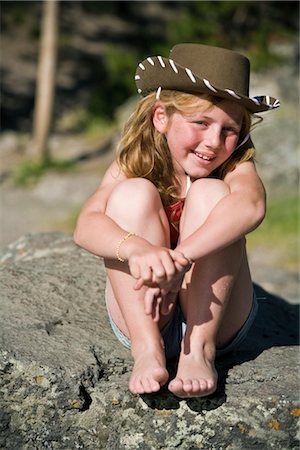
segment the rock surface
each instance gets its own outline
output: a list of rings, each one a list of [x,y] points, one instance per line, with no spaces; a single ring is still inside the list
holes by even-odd
[[[229,358],[217,361],[220,378],[217,392],[208,398],[201,399],[179,400],[165,390],[155,395],[133,396],[126,389],[131,366],[130,354],[116,340],[108,324],[104,301],[105,277],[102,260],[76,247],[69,235],[58,233],[47,233],[24,236],[1,252],[2,298],[0,316],[0,448],[12,450],[66,449],[119,450],[225,449],[262,450],[274,449],[289,450],[298,449],[297,423],[300,411],[298,401],[298,306],[268,292],[256,285],[259,301],[259,314],[243,347]]]

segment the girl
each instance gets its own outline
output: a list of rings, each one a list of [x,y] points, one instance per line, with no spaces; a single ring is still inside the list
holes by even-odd
[[[74,236],[75,243],[87,250],[104,258],[107,275],[106,303],[112,328],[119,340],[131,350],[134,364],[129,383],[129,390],[135,394],[156,392],[169,381],[168,389],[178,397],[206,396],[216,391],[217,375],[214,363],[216,357],[237,348],[254,320],[257,307],[248,265],[245,247],[245,235],[256,228],[265,216],[265,190],[253,164],[254,150],[249,134],[253,114],[279,107],[279,101],[269,97],[249,98],[249,60],[243,56],[227,49],[197,44],[180,44],[174,47],[169,58],[150,57],[138,65],[135,79],[139,92],[143,97],[125,127],[117,159],[108,169],[99,188],[85,204],[80,214]],[[177,375],[170,381],[166,365],[166,358],[178,357]]]

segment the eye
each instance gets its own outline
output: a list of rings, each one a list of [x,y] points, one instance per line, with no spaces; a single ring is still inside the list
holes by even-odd
[[[223,130],[224,133],[228,135],[239,135],[240,132],[241,131],[233,127],[224,127]]]
[[[207,123],[204,121],[195,121],[194,123],[197,125],[205,127],[207,126]]]

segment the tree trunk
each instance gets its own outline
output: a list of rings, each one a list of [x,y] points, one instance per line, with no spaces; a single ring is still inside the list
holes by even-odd
[[[42,2],[43,9],[39,59],[37,74],[37,79],[33,127],[33,146],[34,158],[40,161],[44,161],[50,158],[47,143],[52,121],[55,92],[56,59],[57,51],[58,17],[58,0],[46,0]]]

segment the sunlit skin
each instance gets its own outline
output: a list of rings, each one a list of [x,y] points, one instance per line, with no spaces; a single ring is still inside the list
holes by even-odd
[[[157,100],[153,112],[153,124],[157,131],[165,135],[172,157],[181,196],[186,198],[180,225],[180,241],[174,250],[170,250],[169,225],[157,188],[150,181],[142,178],[127,178],[114,161],[108,169],[99,188],[85,204],[80,214],[74,236],[76,243],[91,252],[104,258],[108,278],[106,298],[108,309],[116,325],[131,341],[131,353],[135,363],[128,383],[130,392],[137,394],[156,392],[169,381],[168,389],[179,398],[207,396],[216,390],[217,374],[214,363],[216,348],[227,344],[242,326],[249,314],[252,303],[252,284],[247,261],[244,236],[259,225],[264,215],[265,201],[264,190],[253,163],[249,161],[240,164],[221,181],[207,177],[229,157],[237,146],[242,124],[244,110],[239,104],[225,100],[205,109],[203,100],[195,97],[199,110],[190,114],[175,113],[168,117],[162,103]],[[169,380],[164,349],[160,331],[170,320],[177,292],[187,323],[187,331],[182,343],[177,373],[173,380]],[[116,259],[116,246],[130,230],[137,234],[121,244],[120,252],[125,264]],[[187,174],[194,181],[186,195]]]
[[[155,113],[155,120],[160,132],[165,132],[168,144],[173,160],[175,169],[178,175],[187,174],[195,179],[206,177],[214,170],[230,157],[236,147],[238,140],[243,118],[243,108],[238,104],[225,100],[219,103],[202,112],[198,112],[193,114],[183,114],[176,111],[170,118],[166,118],[163,106],[158,104]],[[201,106],[201,100],[198,101]],[[162,122],[161,126],[158,121]]]
[[[210,173],[228,159],[235,149],[239,138],[243,115],[243,108],[232,102],[224,100],[218,106],[214,105],[207,110],[187,115],[176,112],[169,119],[165,114],[164,108],[158,103],[154,115],[154,123],[159,131],[165,133],[177,176],[183,180],[182,192],[185,188],[186,173],[194,179],[207,177]],[[210,345],[205,346],[195,333],[191,338],[190,348],[187,352],[183,343],[176,376],[169,384],[169,390],[179,397],[193,397],[207,395],[215,391],[217,382],[217,374],[214,363],[215,351]],[[147,354],[139,359],[139,365],[135,365],[132,378],[140,382],[132,383],[132,387],[139,385],[144,373],[148,375],[151,370],[157,380],[156,391],[160,380],[165,381],[166,375],[164,370],[163,364],[159,373],[156,365],[159,357],[153,358],[153,364]],[[135,393],[139,392],[137,388],[133,387]],[[152,312],[150,307],[148,313]],[[148,379],[144,384],[148,384]]]

